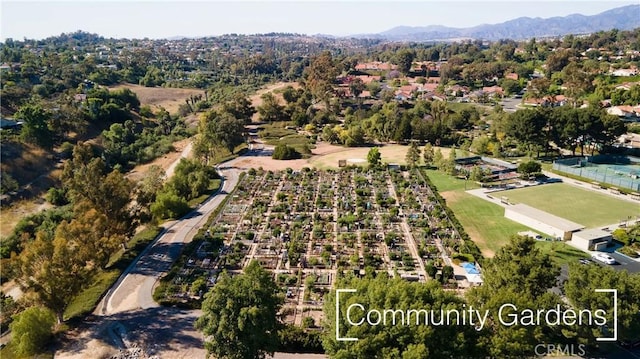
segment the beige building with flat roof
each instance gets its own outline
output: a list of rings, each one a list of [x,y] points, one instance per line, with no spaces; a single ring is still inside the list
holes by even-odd
[[[595,251],[606,248],[606,247],[612,240],[612,234],[598,228],[594,229],[582,230],[574,233],[571,240],[571,244],[576,247],[585,251]]]
[[[524,204],[518,204],[505,207],[505,217],[514,221],[522,224],[535,230],[553,237],[554,238],[560,238],[564,240],[571,240],[573,233],[585,228],[585,226],[554,215],[549,213]]]

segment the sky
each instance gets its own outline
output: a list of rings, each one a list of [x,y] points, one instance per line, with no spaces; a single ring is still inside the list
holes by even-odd
[[[468,27],[484,24],[495,24],[523,16],[544,18],[574,14],[593,15],[613,8],[631,4],[639,4],[640,0],[628,1],[591,0],[539,1],[435,0],[395,1],[334,0],[330,1],[307,0],[291,1],[217,1],[211,0],[189,1],[107,1],[103,0],[65,1],[14,1],[0,0],[0,39],[39,39],[79,30],[115,38],[168,38],[178,36],[198,37],[219,35],[231,33],[248,34],[274,32],[286,32],[310,34],[324,34],[340,36],[381,32],[397,26],[417,26],[440,25],[455,27]]]

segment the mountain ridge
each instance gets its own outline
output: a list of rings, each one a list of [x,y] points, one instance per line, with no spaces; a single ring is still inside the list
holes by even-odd
[[[374,34],[359,34],[352,37],[365,38],[372,38],[399,41],[422,41],[449,40],[463,38],[490,40],[508,39],[521,40],[536,37],[548,37],[597,32],[614,29],[625,30],[630,30],[640,27],[640,5],[628,5],[605,11],[595,15],[584,15],[576,13],[565,16],[558,16],[547,18],[520,17],[497,24],[483,24],[465,28],[449,27],[441,25],[413,26],[402,25]]]

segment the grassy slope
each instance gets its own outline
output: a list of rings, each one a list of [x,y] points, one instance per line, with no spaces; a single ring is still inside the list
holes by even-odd
[[[504,209],[500,206],[471,195],[465,192],[465,181],[455,178],[434,170],[428,170],[428,175],[443,197],[447,200],[447,204],[454,212],[458,219],[472,239],[478,245],[485,256],[491,256],[508,241],[510,237],[520,231],[528,230],[528,228],[504,217]],[[472,189],[478,186],[469,180],[466,189]]]
[[[295,130],[285,128],[285,123],[277,123],[275,124],[266,124],[261,126],[262,130],[259,131],[259,135],[267,145],[271,145],[275,146],[280,145],[287,145],[294,148],[299,152],[305,154],[305,147],[308,149],[312,149],[316,147],[307,136],[302,134],[298,134]]]

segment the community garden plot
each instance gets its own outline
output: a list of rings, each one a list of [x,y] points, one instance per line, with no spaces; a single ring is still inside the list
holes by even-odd
[[[333,286],[338,272],[360,276],[370,271],[382,271],[414,280],[430,280],[424,270],[426,261],[440,267],[444,264],[439,248],[456,247],[454,232],[436,201],[430,188],[413,173],[359,168],[349,168],[336,171],[294,170],[272,172],[251,170],[242,180],[218,216],[206,231],[206,240],[189,258],[180,272],[179,281],[186,289],[190,282],[199,278],[208,278],[206,286],[215,286],[215,277],[223,269],[237,274],[253,260],[272,272],[285,297],[284,317],[291,322],[299,323],[303,318],[321,310],[324,296]]]

